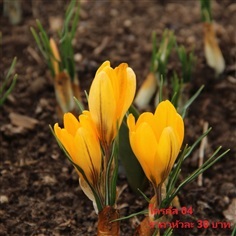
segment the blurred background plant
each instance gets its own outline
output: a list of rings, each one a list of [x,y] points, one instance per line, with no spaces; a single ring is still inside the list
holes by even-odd
[[[74,54],[72,43],[73,38],[74,38],[79,20],[80,5],[78,1],[72,0],[69,4],[65,14],[63,28],[58,32],[59,42],[58,46],[54,39],[49,37],[47,33],[39,20],[36,20],[39,32],[37,33],[35,29],[32,26],[31,31],[39,49],[47,64],[52,76],[53,80],[54,88],[57,101],[58,105],[58,115],[61,119],[64,112],[72,112],[78,114],[79,112],[73,98],[74,97],[82,104],[79,80],[76,71],[75,67]]]
[[[186,48],[182,45],[178,45],[174,33],[170,30],[166,29],[163,34],[161,41],[157,48],[157,40],[155,32],[152,37],[152,53],[150,70],[146,78],[137,93],[134,104],[136,105],[139,110],[147,110],[149,106],[153,103],[155,107],[164,99],[168,99],[172,101],[173,105],[182,113],[186,113],[186,106],[189,99],[189,93],[192,77],[192,73],[194,69],[196,61],[193,51],[187,52]],[[167,67],[169,62],[169,58],[171,54],[175,49],[181,65],[181,71],[178,75],[175,70],[170,74]],[[202,89],[201,87],[194,96],[194,100]]]
[[[17,0],[4,0],[3,3],[3,14],[8,17],[9,21],[12,25],[16,25],[20,23],[22,19],[22,10],[21,1]]]
[[[225,67],[225,61],[218,43],[215,30],[215,25],[213,22],[211,7],[211,0],[200,0],[201,6],[201,19],[203,23],[204,43],[204,51],[207,64],[215,71],[216,75],[217,76],[218,76],[224,71]]]
[[[12,91],[15,86],[17,79],[17,74],[14,74],[13,78],[12,79],[12,75],[14,72],[15,65],[17,60],[16,56],[13,60],[11,65],[9,69],[8,70],[7,74],[1,79],[0,90],[0,106],[2,106],[7,98],[8,96]],[[0,42],[1,40],[1,35],[0,37]]]

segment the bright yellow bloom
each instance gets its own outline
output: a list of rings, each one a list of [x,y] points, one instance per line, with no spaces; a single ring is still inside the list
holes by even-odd
[[[79,122],[73,114],[69,113],[64,114],[64,128],[60,128],[57,122],[54,126],[54,130],[57,137],[64,147],[70,156],[74,163],[78,165],[84,172],[89,182],[93,185],[97,182],[100,172],[101,167],[102,157],[99,140],[97,136],[96,129],[91,119],[90,113],[88,111],[84,111],[79,117]],[[79,177],[82,177],[81,173]]]
[[[131,113],[128,117],[127,123],[129,128],[129,134],[131,146],[133,151],[141,165],[148,179],[156,186],[164,182],[173,166],[181,147],[183,141],[184,133],[184,125],[182,117],[179,115],[173,105],[167,100],[159,104],[154,114],[147,112],[141,114],[136,123],[133,115]]]
[[[135,94],[136,86],[136,77],[134,71],[125,63],[120,64],[119,66],[114,69],[110,67],[110,62],[106,60],[100,67],[97,71],[95,77],[93,81],[90,89],[88,103],[92,118],[97,128],[98,134],[102,144],[108,147],[114,139],[120,126],[124,116],[131,104],[133,100]]]

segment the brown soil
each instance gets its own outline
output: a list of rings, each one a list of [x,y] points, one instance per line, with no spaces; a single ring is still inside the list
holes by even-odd
[[[187,186],[179,195],[181,206],[193,207],[193,212],[191,216],[180,215],[176,218],[186,222],[197,222],[197,220],[209,220],[210,222],[229,221],[223,212],[227,210],[236,196],[235,158],[236,154],[236,75],[235,58],[236,48],[235,39],[236,1],[224,0],[213,1],[213,16],[217,24],[217,35],[226,63],[226,70],[220,78],[215,79],[214,73],[206,64],[203,51],[202,28],[198,1],[189,0],[183,1],[146,0],[136,1],[90,1],[82,1],[81,17],[74,45],[78,60],[77,68],[82,90],[88,90],[96,70],[103,61],[109,59],[114,67],[121,62],[127,62],[136,72],[139,87],[149,70],[152,46],[151,41],[151,32],[155,31],[159,41],[165,27],[174,30],[178,43],[183,45],[188,49],[194,47],[197,58],[197,63],[192,82],[191,95],[204,83],[205,89],[191,107],[185,121],[186,127],[185,143],[192,144],[202,132],[202,121],[207,121],[213,129],[209,136],[207,154],[211,152],[221,145],[224,150],[231,148],[230,153],[203,174],[203,186],[199,187],[195,181]],[[0,194],[0,235],[95,235],[97,218],[91,203],[85,196],[79,186],[76,173],[59,148],[49,129],[49,124],[54,125],[58,120],[55,110],[56,102],[49,72],[40,55],[30,31],[31,26],[36,26],[35,19],[39,19],[51,35],[57,35],[50,27],[49,22],[50,17],[63,17],[66,6],[65,2],[57,0],[51,1],[36,0],[32,7],[31,1],[24,1],[22,23],[13,27],[6,17],[1,16],[1,30],[3,35],[0,67],[1,75],[5,73],[15,55],[18,59],[15,71],[19,74],[16,87],[1,109],[0,118],[1,135]],[[128,186],[122,194],[118,202],[121,217],[141,210],[148,205],[142,197],[135,195]],[[211,227],[205,229],[174,229],[174,235],[230,235],[233,229],[222,229],[219,225],[216,230]],[[198,166],[197,151],[184,164],[181,178],[185,177]],[[14,125],[14,113],[23,115],[36,119],[27,129]],[[121,235],[132,235],[137,224],[136,219],[132,219],[121,221]],[[180,69],[179,62],[173,57],[168,66],[170,71]],[[121,175],[118,182],[121,187],[127,182]],[[231,206],[231,211],[235,211],[235,206]],[[1,9],[4,1],[0,1]]]

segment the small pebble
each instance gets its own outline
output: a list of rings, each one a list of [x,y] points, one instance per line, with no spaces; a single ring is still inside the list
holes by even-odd
[[[2,204],[10,202],[9,201],[8,197],[5,195],[1,195],[0,198],[0,203]]]

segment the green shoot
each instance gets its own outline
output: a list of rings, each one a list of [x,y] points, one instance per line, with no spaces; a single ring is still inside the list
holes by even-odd
[[[175,44],[175,37],[173,32],[169,30],[165,30],[162,36],[162,38],[159,47],[157,47],[157,42],[156,35],[154,32],[152,35],[152,49],[151,64],[150,71],[158,74],[158,78],[161,74],[163,77],[165,83],[166,81],[167,64],[168,62],[169,56],[173,47]]]
[[[16,56],[13,60],[11,65],[7,73],[7,74],[3,80],[3,82],[0,87],[0,106],[2,106],[5,101],[6,100],[8,96],[12,91],[15,86],[17,78],[18,75],[16,73],[13,77],[12,81],[10,81],[11,76],[13,72],[17,59]],[[6,87],[9,85],[9,86],[7,89]]]
[[[183,83],[187,83],[191,81],[192,75],[192,71],[195,65],[196,59],[192,51],[188,55],[184,46],[179,46],[181,47],[177,47],[177,51],[182,67],[182,73]]]
[[[52,62],[52,58],[57,61],[59,65],[60,71],[67,71],[70,77],[71,81],[74,81],[76,75],[74,57],[74,53],[72,45],[72,41],[75,36],[76,31],[79,19],[79,14],[80,6],[76,0],[72,0],[69,5],[67,9],[65,14],[65,18],[62,30],[59,33],[59,54],[61,59],[60,61],[56,60],[50,45],[50,38],[39,20],[36,20],[37,25],[39,32],[37,33],[35,29],[31,26],[31,31],[39,49],[45,60],[50,70],[53,77],[54,78],[56,74],[55,69]]]
[[[211,5],[211,0],[200,0],[201,4],[201,16],[202,22],[211,22],[212,20]]]

